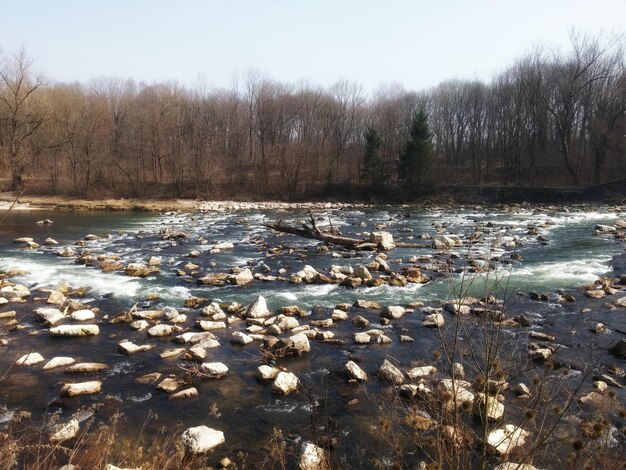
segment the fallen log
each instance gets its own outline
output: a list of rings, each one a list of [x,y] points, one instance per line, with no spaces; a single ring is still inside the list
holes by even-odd
[[[393,247],[425,248],[430,247],[430,243],[414,243],[381,241],[377,242],[372,240],[372,238],[365,239],[343,236],[330,222],[331,230],[322,230],[318,227],[313,214],[309,210],[309,224],[300,221],[300,227],[284,224],[281,219],[276,223],[271,223],[265,224],[266,227],[278,232],[290,234],[309,239],[313,239],[321,241],[327,244],[337,245],[359,250],[374,250],[376,249],[387,250]],[[392,239],[391,234],[387,235]]]

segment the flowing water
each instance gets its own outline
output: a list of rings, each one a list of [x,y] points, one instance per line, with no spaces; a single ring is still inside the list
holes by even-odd
[[[325,273],[332,265],[367,265],[376,254],[344,250],[318,251],[316,241],[276,235],[264,227],[264,223],[280,219],[289,223],[308,216],[293,210],[242,211],[226,213],[163,214],[87,213],[38,211],[13,211],[0,227],[0,270],[22,269],[28,273],[11,279],[29,287],[36,298],[39,289],[52,289],[64,285],[88,288],[82,302],[101,310],[97,318],[114,316],[136,304],[141,310],[172,306],[189,315],[185,327],[193,328],[198,312],[182,308],[185,299],[196,296],[224,303],[239,302],[245,306],[262,293],[271,309],[294,304],[307,311],[318,305],[312,316],[299,319],[302,325],[311,319],[328,318],[335,305],[361,299],[375,300],[382,305],[405,305],[418,300],[429,304],[456,297],[460,291],[481,294],[494,291],[501,297],[517,292],[540,291],[552,293],[557,289],[573,289],[611,272],[611,259],[624,249],[610,236],[593,236],[595,224],[611,224],[625,215],[607,207],[591,210],[497,210],[467,209],[426,211],[411,207],[330,210],[316,214],[322,224],[329,219],[346,235],[360,236],[381,226],[402,241],[419,241],[424,233],[435,237],[438,229],[465,239],[478,228],[484,233],[478,241],[439,255],[430,248],[398,248],[388,253],[392,270],[399,270],[414,255],[422,269],[434,278],[430,283],[348,289],[335,284],[297,285],[285,281],[265,282],[257,280],[245,286],[197,286],[195,277],[245,267],[275,275],[285,268],[285,278],[308,264]],[[420,326],[420,318],[412,314],[388,325],[380,324],[380,316],[368,311],[363,314],[395,341],[390,345],[355,345],[351,340],[352,326],[338,324],[332,330],[344,345],[312,342],[312,353],[280,363],[299,377],[312,393],[286,396],[272,395],[270,386],[258,383],[253,376],[262,356],[257,342],[244,347],[229,343],[231,331],[245,329],[244,323],[235,323],[231,329],[215,331],[222,346],[208,351],[207,361],[222,361],[230,368],[227,377],[196,384],[200,396],[189,400],[173,401],[152,386],[134,383],[136,376],[157,371],[181,376],[180,358],[160,359],[157,353],[175,346],[169,338],[150,339],[124,325],[101,322],[100,336],[76,339],[50,338],[31,312],[46,302],[0,306],[0,311],[15,309],[24,329],[10,334],[10,345],[0,349],[0,371],[6,370],[18,357],[31,351],[40,352],[46,360],[58,355],[74,357],[79,362],[105,362],[110,369],[97,375],[103,382],[103,394],[59,400],[59,383],[69,378],[62,370],[42,371],[40,366],[14,368],[0,389],[0,405],[10,410],[29,409],[36,414],[59,410],[67,417],[80,407],[108,399],[109,407],[124,412],[128,436],[140,429],[150,409],[160,417],[150,422],[144,432],[151,432],[168,423],[182,423],[183,427],[204,424],[225,431],[226,443],[216,455],[231,455],[238,449],[253,449],[271,436],[272,428],[281,428],[294,439],[311,438],[311,415],[331,418],[347,450],[342,459],[356,459],[376,449],[365,449],[378,411],[371,398],[382,389],[375,379],[365,387],[347,384],[342,368],[350,357],[361,359],[363,368],[373,376],[384,358],[391,357],[406,367],[424,362],[439,343],[438,335]],[[162,257],[161,273],[141,279],[78,264],[75,259],[56,256],[55,252],[65,246],[91,250],[93,254],[115,254],[123,263],[146,262],[151,255]],[[120,355],[116,344],[125,337],[139,344],[154,343],[155,349],[129,356]],[[12,240],[21,236],[33,237],[40,244],[47,236],[56,239],[60,246],[26,250]],[[491,264],[493,268],[488,275],[463,274],[463,268],[470,257],[476,265]],[[190,236],[180,241],[161,240],[157,232],[165,227],[186,232]],[[190,262],[199,265],[198,276],[178,276],[175,271]],[[233,242],[234,248],[215,253],[210,249],[219,242]],[[89,232],[102,237],[85,243],[83,248],[73,246]],[[414,337],[414,343],[398,342],[399,333]],[[284,249],[269,257],[268,249],[280,245]],[[46,217],[55,220],[53,224],[35,224]],[[439,272],[445,262],[452,274]],[[556,316],[562,307],[550,304]],[[347,405],[354,397],[359,399],[359,405]],[[193,250],[201,252],[198,257],[188,257]],[[510,259],[513,252],[521,256],[521,260]]]

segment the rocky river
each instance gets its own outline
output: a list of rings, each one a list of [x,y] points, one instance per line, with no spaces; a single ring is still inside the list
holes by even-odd
[[[566,428],[579,427],[584,438],[584,421],[602,415],[602,435],[587,437],[601,443],[609,459],[624,453],[624,417],[617,412],[626,397],[623,387],[626,350],[626,267],[624,261],[625,211],[617,206],[390,207],[319,204],[312,208],[317,225],[368,240],[373,232],[389,234],[392,244],[358,249],[335,246],[270,230],[265,224],[279,220],[296,226],[309,218],[305,206],[244,205],[240,207],[209,206],[193,212],[140,213],[13,210],[0,226],[0,377],[0,426],[7,426],[19,411],[27,411],[43,423],[53,414],[57,424],[48,428],[52,441],[71,442],[88,418],[105,420],[119,411],[125,417],[119,439],[156,436],[163,427],[180,434],[185,451],[205,455],[209,465],[228,467],[243,453],[254,469],[272,461],[278,429],[288,466],[322,469],[328,460],[334,468],[398,467],[415,468],[435,460],[426,439],[430,434],[459,446],[457,432],[433,414],[432,395],[454,404],[453,410],[469,407],[467,428],[474,431],[488,420],[489,465],[518,461],[544,468],[565,468],[532,439],[543,432],[527,424],[529,404],[537,396],[538,375],[551,384],[552,400],[570,411]],[[512,451],[530,447],[538,452],[530,463]],[[209,432],[210,445],[197,450],[199,432]],[[497,344],[496,368],[484,366],[495,361],[485,349]],[[407,430],[420,436],[400,439]],[[569,452],[556,450],[563,462]]]

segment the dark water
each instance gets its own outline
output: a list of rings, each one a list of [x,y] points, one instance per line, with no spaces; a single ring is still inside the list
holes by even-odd
[[[141,310],[173,306],[189,316],[183,327],[192,330],[199,311],[183,309],[184,300],[194,295],[222,302],[247,304],[262,293],[271,309],[294,304],[307,311],[319,305],[312,316],[299,319],[300,324],[329,317],[334,305],[361,299],[375,300],[383,305],[404,305],[419,300],[431,305],[466,291],[477,294],[492,292],[513,297],[516,291],[548,291],[575,288],[611,271],[610,260],[623,249],[609,236],[591,236],[596,224],[612,224],[621,214],[605,207],[592,211],[485,211],[481,210],[433,211],[389,207],[379,209],[331,211],[320,215],[322,224],[329,216],[345,235],[358,235],[381,226],[402,241],[419,240],[422,234],[436,235],[437,226],[464,238],[479,227],[485,232],[481,242],[453,249],[455,260],[427,249],[399,248],[389,253],[389,263],[395,271],[409,264],[410,256],[427,257],[417,263],[434,277],[430,284],[401,287],[384,286],[351,290],[334,285],[313,285],[255,281],[248,286],[196,286],[196,277],[248,266],[255,272],[286,270],[286,277],[309,263],[322,273],[332,265],[363,265],[373,260],[374,253],[332,250],[342,257],[316,251],[317,242],[273,234],[263,227],[264,222],[279,219],[291,221],[308,216],[296,211],[278,211],[164,215],[30,211],[11,213],[0,228],[0,269],[25,269],[29,274],[12,279],[28,286],[37,298],[37,290],[64,285],[88,288],[84,302],[101,310],[96,319],[113,316],[137,304]],[[31,351],[40,352],[47,361],[55,356],[72,356],[79,362],[105,362],[111,369],[88,377],[103,380],[103,393],[93,396],[59,400],[59,383],[69,380],[62,368],[43,372],[40,366],[14,368],[0,390],[0,404],[9,410],[28,409],[36,414],[59,410],[68,417],[82,406],[105,401],[103,416],[119,410],[126,416],[125,433],[132,437],[142,426],[150,409],[160,417],[147,423],[146,434],[176,422],[185,427],[203,424],[225,431],[226,445],[219,448],[215,459],[245,449],[254,454],[259,442],[267,442],[274,428],[280,428],[295,440],[316,438],[312,420],[341,439],[337,460],[357,466],[378,450],[373,446],[382,386],[375,377],[365,386],[347,383],[343,370],[346,361],[354,357],[372,377],[385,358],[391,358],[404,368],[429,363],[442,338],[434,331],[420,327],[421,315],[412,314],[382,326],[379,312],[350,309],[350,317],[360,313],[371,321],[370,328],[381,328],[394,342],[389,345],[355,345],[352,340],[354,329],[350,322],[339,322],[330,329],[344,345],[312,342],[311,353],[279,363],[297,375],[304,385],[300,393],[283,397],[271,393],[271,384],[260,384],[254,377],[255,368],[263,362],[259,342],[244,347],[229,343],[231,332],[245,329],[245,322],[234,323],[228,329],[214,331],[222,347],[208,350],[207,362],[225,362],[230,372],[223,379],[196,381],[199,397],[174,402],[153,386],[134,383],[137,376],[153,372],[182,376],[181,358],[159,359],[158,353],[176,346],[170,338],[154,339],[125,325],[100,321],[100,336],[76,339],[50,338],[31,312],[46,302],[0,305],[0,311],[15,310],[24,329],[9,334],[10,345],[0,349],[0,371],[7,369],[18,357]],[[73,249],[120,255],[122,262],[146,262],[151,255],[162,256],[161,273],[143,280],[76,264],[73,258],[59,258],[53,252],[82,239],[89,232],[105,237]],[[441,275],[429,268],[438,260],[460,270],[468,256],[480,263],[492,263],[495,269],[487,275]],[[17,236],[30,236],[40,243],[48,236],[57,240],[60,246],[26,251],[11,241]],[[154,343],[154,349],[126,357],[117,352],[117,343],[126,337],[137,344]],[[180,242],[162,241],[157,234],[161,227],[184,230],[191,236]],[[569,313],[561,305],[544,304],[538,314],[563,317]],[[191,262],[200,266],[198,275],[179,277],[173,271]],[[234,249],[211,254],[214,243],[233,242]],[[528,225],[534,225],[549,242],[542,244],[535,234],[528,234]],[[414,343],[399,343],[400,334],[412,336]],[[268,249],[280,245],[284,250],[269,257]],[[36,220],[54,219],[53,225],[36,225]],[[523,261],[511,261],[511,252],[520,253]],[[502,247],[502,243],[515,240],[516,247]],[[200,250],[199,257],[188,257],[192,250]],[[526,303],[516,308],[528,311]],[[359,404],[348,404],[357,397]]]

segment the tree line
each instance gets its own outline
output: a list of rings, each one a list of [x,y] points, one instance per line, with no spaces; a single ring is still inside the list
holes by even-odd
[[[570,32],[571,44],[567,51],[536,49],[488,80],[448,80],[429,90],[408,91],[398,86],[378,90],[369,97],[357,83],[342,81],[326,88],[303,82],[293,84],[278,82],[254,71],[234,80],[231,87],[209,89],[201,84],[188,88],[172,82],[148,84],[114,78],[99,78],[86,83],[47,83],[24,51],[0,56],[0,176],[1,188],[92,196],[276,197],[285,199],[330,194],[374,194],[400,190],[409,195],[431,186],[471,185],[557,186],[602,183],[626,175],[626,74],[623,38],[592,36]]]

